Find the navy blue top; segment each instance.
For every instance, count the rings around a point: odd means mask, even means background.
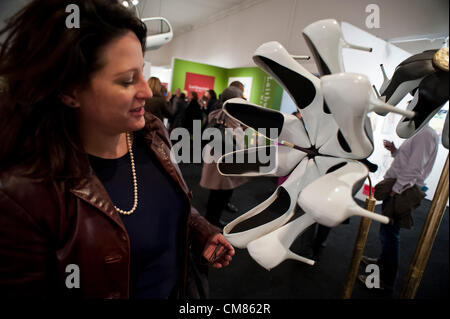
[[[184,232],[182,227],[184,203],[181,189],[168,174],[152,153],[141,137],[135,137],[133,143],[133,151],[138,188],[138,205],[136,210],[130,215],[119,214],[129,235],[131,252],[130,263],[130,298],[167,298],[170,294],[180,276],[182,262],[181,247]],[[126,211],[132,209],[134,197],[130,155],[128,153],[119,159],[105,159],[89,155],[90,163],[96,174],[105,187],[115,206]]]

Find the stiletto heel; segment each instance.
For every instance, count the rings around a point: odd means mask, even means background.
[[[372,52],[372,48],[370,48],[349,43],[344,39],[340,25],[335,19],[326,19],[317,21],[307,26],[302,33],[308,46],[313,54],[314,57],[321,76],[336,73],[340,73],[345,72],[342,54],[342,48],[348,48]]]
[[[372,219],[376,221],[381,223],[388,224],[389,222],[389,218],[385,216],[371,212],[367,210],[362,208],[356,204],[352,207],[348,208],[350,216],[355,215]]]
[[[310,56],[296,55],[291,55],[292,58],[296,60],[300,60],[302,61],[306,60],[310,60]]]
[[[296,219],[268,234],[250,242],[247,247],[250,256],[260,265],[266,269],[269,270],[273,269],[286,259],[293,259],[310,265],[314,265],[314,260],[303,257],[292,252],[289,248],[297,237],[305,231],[310,226],[315,223],[314,219],[306,213]]]
[[[308,214],[310,214],[315,221],[327,227],[335,227],[351,216],[356,215],[364,216],[386,224],[390,221],[388,218],[365,210],[357,206],[352,197],[355,192],[361,188],[368,173],[366,166],[358,162],[351,162],[336,170],[319,178],[303,189],[299,196],[298,203],[303,210]]]
[[[344,40],[343,48],[347,48],[359,50],[368,52],[372,52],[373,50],[372,48],[368,47],[361,46],[352,44],[349,43]]]
[[[383,82],[381,86],[379,91],[382,92],[384,92],[389,85],[390,84],[390,80],[387,75],[383,64],[380,64],[380,66],[383,78]],[[382,99],[384,103],[385,101],[385,97],[381,97],[382,93],[378,93],[378,98]],[[376,113],[383,116],[387,114],[388,113]]]
[[[382,112],[389,113],[393,113],[401,115],[409,119],[413,119],[416,114],[415,112],[408,110],[406,110],[400,109],[386,103],[372,95],[371,94],[369,98],[368,112],[372,112],[373,111],[377,113]]]
[[[377,98],[381,100],[381,97],[376,87],[374,86],[376,85],[372,85],[372,87],[374,91],[375,95],[376,93]]]

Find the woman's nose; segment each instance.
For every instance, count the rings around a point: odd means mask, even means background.
[[[137,97],[143,99],[148,99],[152,97],[153,95],[152,91],[144,77],[143,74],[141,74]]]

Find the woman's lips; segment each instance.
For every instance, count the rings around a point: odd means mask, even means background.
[[[140,107],[130,110],[130,113],[132,113],[132,115],[136,116],[140,116],[144,115],[145,111],[144,107]]]

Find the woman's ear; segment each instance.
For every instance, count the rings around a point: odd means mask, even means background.
[[[80,104],[76,98],[74,93],[60,93],[58,97],[62,103],[69,107],[76,108],[80,107]]]

